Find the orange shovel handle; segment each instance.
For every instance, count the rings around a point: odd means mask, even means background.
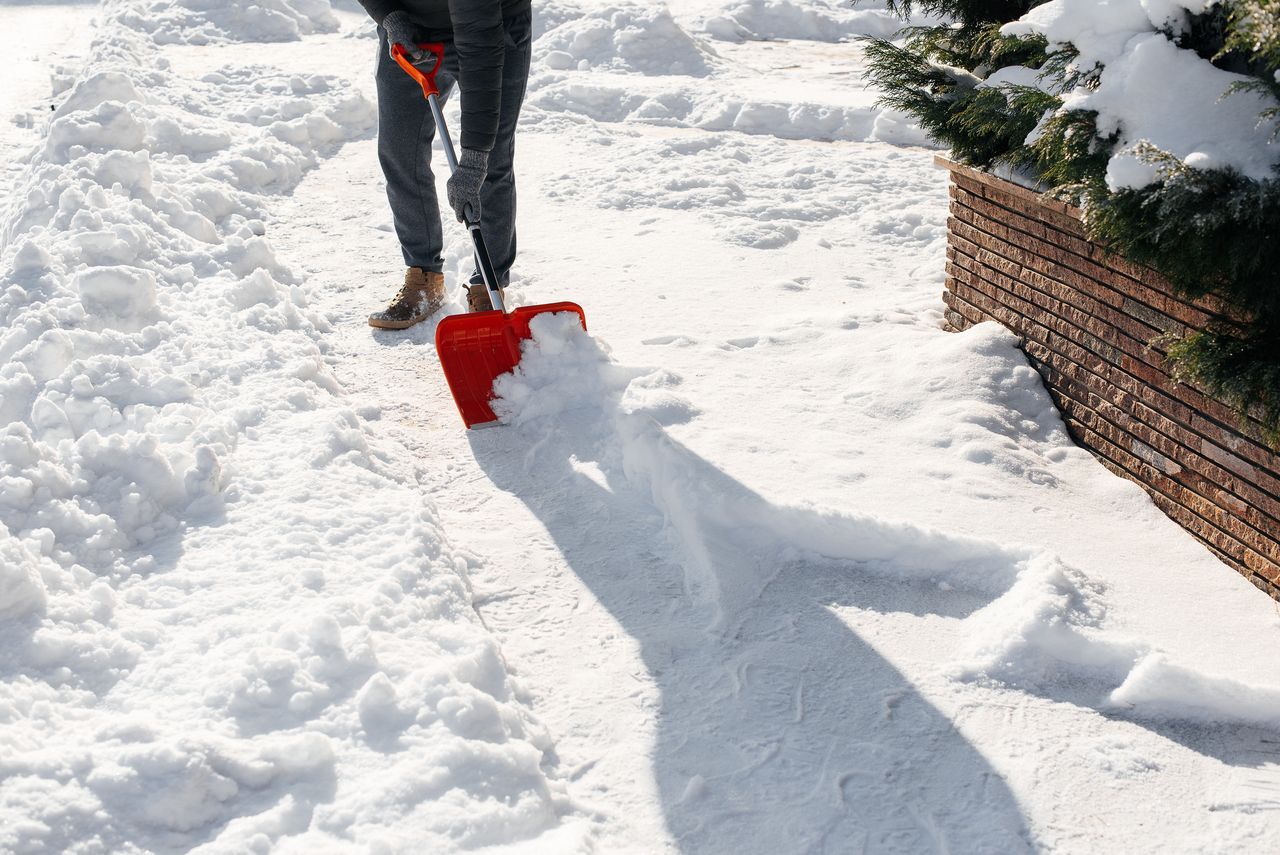
[[[400,43],[392,44],[391,55],[407,74],[420,84],[426,97],[441,94],[436,82],[436,77],[444,63],[445,47],[443,43],[422,43],[417,45],[418,49],[431,53],[434,57],[434,62],[429,71],[424,71],[417,65],[410,61],[407,50]]]

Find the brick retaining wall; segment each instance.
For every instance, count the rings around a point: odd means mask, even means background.
[[[1213,298],[1191,301],[1178,297],[1158,274],[1099,249],[1085,237],[1078,210],[1001,179],[939,157],[937,163],[951,171],[951,214],[948,228],[946,317],[959,330],[985,320],[997,320],[1021,337],[1023,349],[1043,378],[1073,437],[1112,471],[1143,486],[1157,506],[1263,591],[1280,601],[1280,456],[1268,447],[1256,421],[1242,425],[1232,407],[1172,379],[1164,364],[1165,351],[1154,340],[1166,332],[1180,333],[1230,315],[1229,309]]]

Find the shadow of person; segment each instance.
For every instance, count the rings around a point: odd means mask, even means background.
[[[1036,849],[1018,804],[1002,777],[910,680],[834,614],[832,605],[961,617],[1006,590],[1015,573],[1014,558],[993,546],[881,520],[775,506],[671,439],[658,421],[680,417],[669,396],[641,405],[625,398],[624,381],[587,386],[585,405],[495,431],[471,432],[472,452],[494,484],[520,498],[544,525],[565,561],[635,641],[661,697],[652,762],[666,822],[681,851],[693,853],[1024,852]],[[949,596],[931,578],[975,581]]]

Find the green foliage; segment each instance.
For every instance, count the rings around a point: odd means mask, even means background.
[[[1196,170],[1166,153],[1138,148],[1141,155],[1162,165],[1162,181],[1140,190],[1127,189],[1112,193],[1096,180],[1084,186],[1087,214],[1085,225],[1091,238],[1132,260],[1161,271],[1181,294],[1194,298],[1215,294],[1235,309],[1239,320],[1192,333],[1169,348],[1170,362],[1178,379],[1195,382],[1260,422],[1272,445],[1280,448],[1280,240],[1280,178],[1257,182],[1229,169]]]
[[[1280,323],[1280,199],[1280,179],[1257,182],[1228,169],[1200,170],[1188,168],[1175,158],[1164,155],[1163,180],[1142,190],[1123,190],[1113,193],[1100,192],[1090,195],[1087,223],[1092,236],[1128,258],[1162,271],[1182,293],[1194,297],[1214,293],[1260,319],[1271,318]]]
[[[1195,170],[1148,145],[1135,152],[1160,167],[1161,181],[1139,190],[1109,191],[1104,177],[1119,136],[1101,137],[1094,113],[1060,110],[1061,99],[1038,89],[1017,86],[979,87],[980,81],[1001,68],[1016,64],[1039,70],[1044,89],[1057,93],[1098,85],[1102,68],[1078,68],[1076,51],[1069,45],[1050,52],[1043,39],[1016,39],[1000,36],[999,26],[1023,15],[1040,0],[890,0],[889,8],[904,17],[916,10],[951,18],[956,24],[903,29],[900,44],[878,39],[867,43],[870,76],[884,94],[880,102],[912,114],[933,137],[949,145],[956,160],[985,168],[1004,162],[1027,171],[1049,186],[1052,194],[1083,204],[1090,238],[1131,259],[1160,271],[1186,296],[1214,294],[1233,306],[1237,318],[1194,333],[1173,344],[1169,354],[1177,377],[1194,381],[1260,420],[1280,447],[1280,176],[1259,182],[1229,170]],[[1280,96],[1280,0],[1224,0],[1191,20],[1177,42],[1224,69],[1253,78],[1231,89]],[[1280,138],[1280,104],[1261,113],[1259,123],[1273,122]]]
[[[1280,447],[1280,327],[1257,325],[1249,328],[1219,327],[1194,333],[1175,343],[1169,354],[1176,368],[1175,375],[1181,379],[1198,382],[1209,392],[1255,418],[1262,424],[1266,440],[1274,447]]]
[[[1037,68],[1045,61],[1047,44],[1043,38],[1021,39],[1002,36],[996,24],[970,27],[906,27],[897,34],[903,40],[905,49],[931,61],[968,70],[984,78],[996,70],[1010,66],[1025,66]]]
[[[1055,188],[1058,196],[1077,199],[1094,196],[1105,191],[1105,176],[1107,164],[1116,141],[1114,137],[1101,139],[1096,124],[1096,112],[1075,110],[1056,113],[1043,123],[1038,137],[1035,142],[1012,154],[1011,159],[1016,165],[1028,167],[1046,183]]]
[[[1204,59],[1214,62],[1226,70],[1243,73],[1247,62],[1245,57],[1236,53],[1228,44],[1229,28],[1229,14],[1227,4],[1218,3],[1201,14],[1192,16],[1186,30],[1177,36],[1176,40],[1180,47],[1194,51]]]
[[[1047,110],[1058,107],[1057,99],[1036,90],[1024,89],[1012,94],[1001,88],[978,87],[981,81],[995,71],[1010,66],[1038,67],[1047,59],[1045,39],[1012,39],[999,34],[999,22],[1016,19],[1034,4],[1028,0],[981,2],[977,0],[891,0],[889,8],[905,16],[915,8],[959,20],[957,25],[904,28],[898,35],[904,40],[902,47],[883,39],[865,39],[870,76],[878,83],[882,93],[879,103],[912,114],[931,135],[950,143],[956,156],[976,165],[988,166],[1020,145]]]
[[[879,103],[913,114],[925,130],[936,138],[949,140],[956,155],[971,163],[987,166],[1021,144],[1047,110],[1057,107],[1057,99],[1037,90],[1024,87],[1009,87],[1017,90],[1010,94],[998,88],[977,88],[980,78],[962,68],[922,58],[918,53],[883,40],[868,40],[866,53],[872,72],[881,81],[882,93]]]
[[[1280,102],[1280,82],[1275,75],[1280,68],[1280,0],[1239,0],[1230,5],[1227,15],[1227,31],[1222,51],[1223,55],[1233,54],[1246,57],[1249,70],[1257,79],[1233,86],[1231,92],[1253,92],[1260,95],[1270,95]],[[1280,139],[1280,106],[1265,109],[1260,115],[1260,122],[1274,124],[1272,140]]]
[[[1236,94],[1242,92],[1252,92],[1259,95],[1273,95],[1280,101],[1280,84],[1270,83],[1260,80],[1254,80],[1234,84],[1228,91],[1228,94]],[[1260,126],[1271,124],[1275,126],[1272,132],[1271,141],[1274,142],[1280,138],[1280,106],[1276,106],[1265,109],[1259,113],[1259,122]]]
[[[1244,53],[1261,66],[1260,71],[1269,70],[1273,72],[1280,67],[1280,0],[1234,0],[1230,5],[1228,14],[1229,20],[1226,48]]]

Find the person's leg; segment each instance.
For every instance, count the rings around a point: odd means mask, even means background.
[[[489,158],[487,176],[481,190],[482,216],[482,232],[501,285],[505,286],[516,257],[516,191],[514,171],[515,134],[529,74],[531,53],[531,17],[525,15],[507,22],[507,47],[503,71],[503,85],[499,125],[496,142]],[[473,283],[481,281],[477,272],[472,278]]]
[[[386,180],[387,195],[406,266],[439,273],[443,270],[442,249],[443,245],[442,228],[430,158],[435,129],[429,106],[419,85],[389,57],[386,33],[379,28],[379,56],[375,75],[379,118],[377,142],[379,160]],[[447,90],[443,73],[440,88]]]

